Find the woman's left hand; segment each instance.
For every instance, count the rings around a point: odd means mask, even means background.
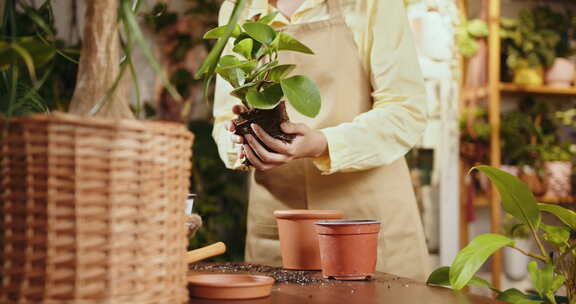
[[[305,124],[285,122],[281,126],[283,132],[287,134],[292,134],[296,135],[291,143],[286,143],[269,135],[258,125],[252,124],[253,131],[264,144],[276,152],[270,152],[253,136],[249,134],[245,135],[245,139],[240,157],[246,156],[252,165],[258,170],[268,170],[285,164],[296,159],[310,157],[318,157],[328,153],[328,146],[326,138],[322,132],[312,129]]]

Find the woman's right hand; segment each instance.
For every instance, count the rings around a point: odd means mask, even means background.
[[[232,142],[237,144],[242,145],[246,142],[243,136],[237,135],[235,133],[235,129],[236,127],[233,121],[234,120],[230,120],[225,122],[225,128],[230,132],[231,140]],[[236,115],[238,115],[247,111],[247,109],[242,105],[234,105],[232,109],[232,112]],[[244,158],[244,154],[243,149],[239,149],[238,154],[238,158],[241,158],[240,159]]]

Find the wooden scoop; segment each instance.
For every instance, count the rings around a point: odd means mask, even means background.
[[[218,242],[213,244],[197,249],[186,252],[186,257],[185,259],[187,264],[193,263],[201,260],[222,254],[226,252],[226,245],[222,242]]]

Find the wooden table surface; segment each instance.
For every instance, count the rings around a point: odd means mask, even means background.
[[[326,280],[322,282],[301,284],[288,282],[276,283],[273,287],[271,296],[266,298],[246,300],[208,300],[192,298],[189,303],[194,304],[290,304],[334,304],[338,303],[353,304],[383,304],[489,304],[504,303],[493,299],[461,292],[456,292],[446,288],[429,286],[424,283],[417,282],[392,275],[381,273],[377,273],[371,281],[346,281]],[[320,272],[312,272],[312,278],[322,279]],[[191,270],[190,274],[197,273],[206,273],[207,271]],[[221,273],[224,271],[215,271]],[[259,273],[249,272],[253,274]]]

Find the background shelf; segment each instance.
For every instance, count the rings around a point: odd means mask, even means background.
[[[515,93],[526,93],[541,94],[564,95],[576,95],[576,88],[560,88],[545,86],[526,86],[518,85],[510,83],[500,83],[500,90],[504,92]]]

